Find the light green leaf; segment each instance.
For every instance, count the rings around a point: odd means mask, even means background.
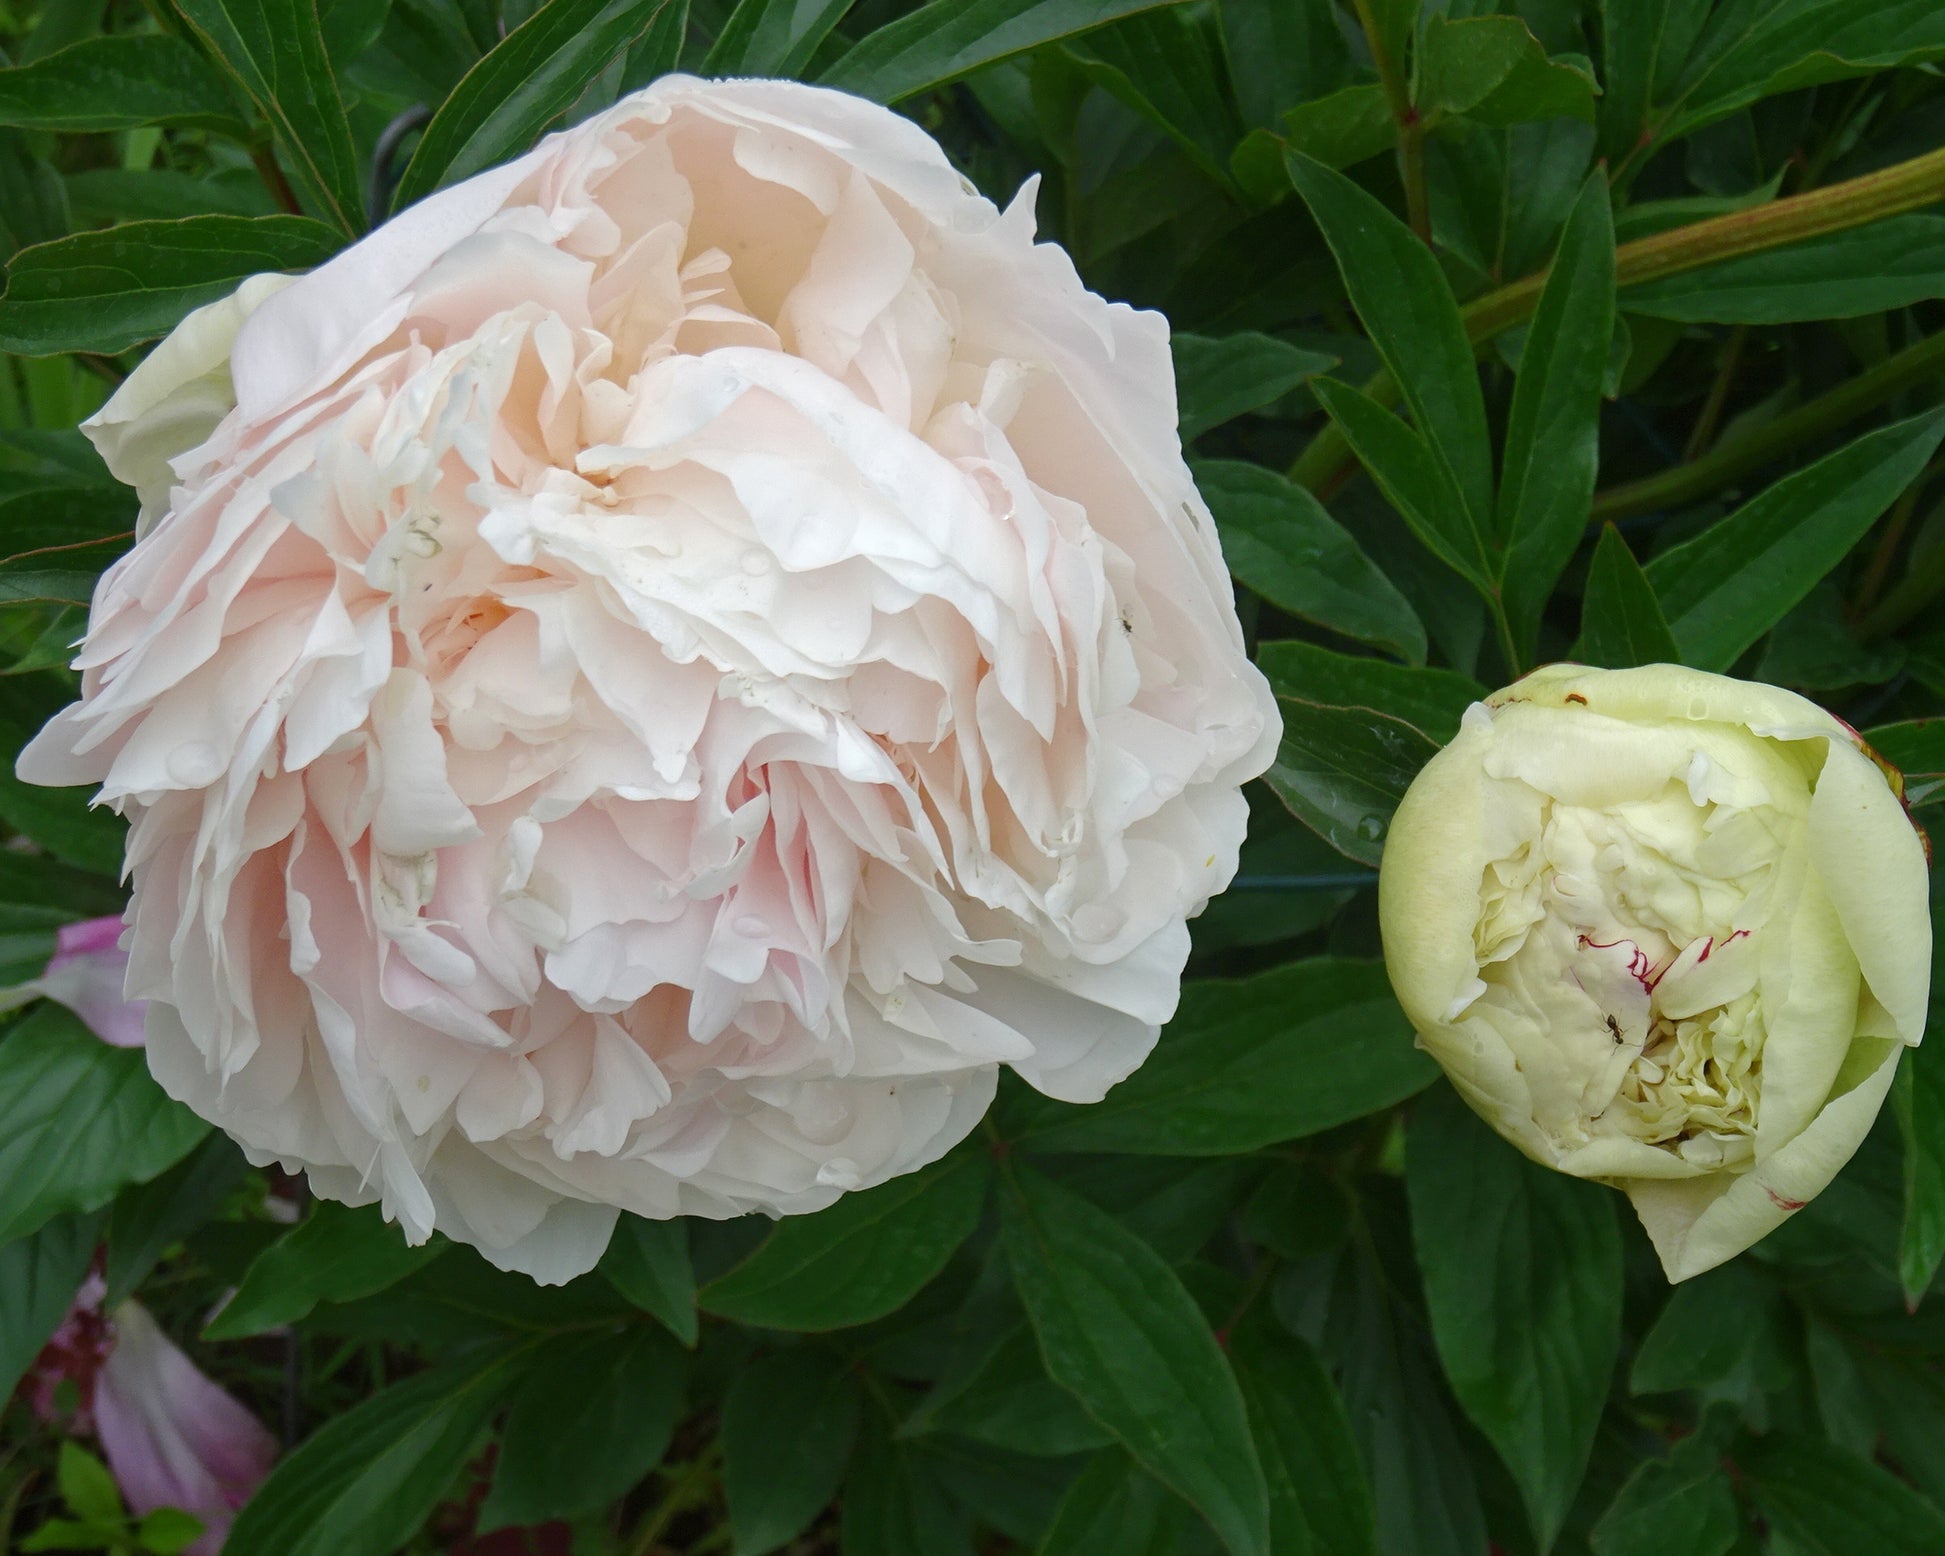
[[[177,12],[272,126],[285,162],[299,187],[320,215],[347,234],[358,234],[366,224],[358,155],[318,19],[316,0],[172,0]]]
[[[222,79],[193,48],[168,34],[120,34],[88,39],[29,63],[0,71],[0,124],[59,132],[116,131],[150,124],[195,126],[241,137],[247,133]]]
[[[1407,1170],[1412,1232],[1434,1338],[1447,1377],[1462,1408],[1495,1447],[1521,1492],[1538,1547],[1550,1548],[1579,1489],[1610,1387],[1621,1338],[1622,1256],[1612,1191],[1542,1168],[1496,1137],[1450,1087],[1441,1087],[1414,1106],[1407,1131]]]
[[[1202,1513],[1233,1556],[1269,1556],[1268,1498],[1240,1390],[1196,1303],[1162,1258],[1105,1212],[1032,1171],[1015,1166],[1002,1199],[1002,1239],[1015,1284],[1034,1327],[1050,1376],[1070,1390],[1147,1471],[1179,1493]]]
[[[1373,82],[1348,85],[1318,100],[1292,108],[1282,117],[1282,134],[1289,153],[1308,157],[1332,169],[1342,169],[1394,148],[1398,139],[1398,124],[1383,88]]]
[[[442,186],[458,182],[526,152],[540,133],[581,95],[589,80],[648,29],[668,0],[548,0],[469,70],[427,125],[394,194],[393,209],[400,210]]]
[[[1341,634],[1391,651],[1418,664],[1426,655],[1425,630],[1405,598],[1351,536],[1308,491],[1263,466],[1237,461],[1206,461],[1194,466],[1195,479],[1216,521],[1226,562],[1234,576],[1278,608]]]
[[[896,1310],[936,1275],[978,1222],[990,1174],[990,1160],[983,1151],[969,1148],[934,1165],[866,1191],[847,1194],[821,1213],[787,1217],[748,1258],[701,1289],[697,1300],[703,1310],[747,1324],[794,1330],[827,1330],[864,1323]]]
[[[1945,435],[1945,416],[1931,413],[1879,429],[1782,480],[1692,540],[1655,558],[1645,569],[1688,665],[1726,673],[1743,651],[1794,607],[1841,559],[1920,472]]]
[[[1190,980],[1184,984],[1180,1006],[1148,1061],[1101,1102],[1084,1106],[1048,1104],[1035,1113],[1017,1140],[1022,1149],[1190,1156],[1226,1156],[1317,1133],[1406,1099],[1434,1080],[1438,1069],[1416,1046],[1380,963],[1325,957],[1292,962],[1241,980]]]
[[[77,234],[20,251],[8,265],[8,287],[0,299],[0,350],[33,357],[72,352],[115,354],[169,332],[189,310],[229,295],[247,277],[262,272],[306,269],[327,259],[344,244],[335,229],[305,217],[201,215],[174,221],[133,221],[107,230]]]
[[[172,1099],[151,1079],[143,1052],[106,1045],[64,1007],[45,1001],[0,1040],[0,1245],[33,1232],[62,1212],[99,1210],[124,1186],[154,1178],[186,1154],[207,1132],[207,1124]]]
[[[1570,657],[1598,666],[1619,669],[1657,663],[1678,663],[1681,655],[1653,588],[1612,523],[1605,525],[1591,561],[1583,599],[1581,635]]]
[[[94,1526],[112,1528],[125,1520],[126,1512],[114,1477],[104,1463],[71,1440],[61,1442],[57,1458],[57,1483],[64,1505],[84,1521]]]
[[[951,82],[984,67],[1108,23],[1181,0],[934,0],[871,33],[824,74],[821,84],[891,104]]]
[[[1426,25],[1418,56],[1416,105],[1421,113],[1458,113],[1492,126],[1569,117],[1592,121],[1597,88],[1590,75],[1570,64],[1553,61],[1520,17],[1495,15],[1456,20],[1436,15]]]

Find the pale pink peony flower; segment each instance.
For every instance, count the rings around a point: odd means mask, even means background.
[[[21,1385],[25,1395],[43,1420],[60,1421],[68,1430],[95,1434],[128,1509],[137,1517],[164,1507],[185,1510],[203,1520],[204,1532],[187,1548],[187,1556],[217,1556],[238,1511],[270,1471],[279,1451],[275,1438],[248,1409],[208,1377],[163,1333],[140,1302],[127,1301],[105,1316],[101,1307],[105,1287],[99,1275],[91,1275],[81,1288],[68,1315]],[[55,1394],[63,1381],[73,1382],[78,1392],[74,1411],[63,1418]]]
[[[56,951],[39,977],[0,991],[0,1011],[10,1010],[35,998],[50,998],[74,1011],[97,1036],[115,1047],[140,1047],[144,1041],[144,1002],[124,998],[130,956],[121,947],[123,917],[114,915],[61,926],[56,935]]]
[[[183,322],[90,427],[112,468],[142,491],[144,539],[102,580],[83,653],[84,693],[20,759],[31,781],[92,784],[131,819],[133,992],[149,999],[149,1058],[163,1085],[268,1161],[306,1168],[321,1195],[382,1205],[418,1241],[437,1228],[545,1281],[592,1266],[620,1208],[649,1216],[807,1212],[938,1157],[976,1124],[1004,1063],[1053,1097],[1092,1101],[1141,1062],[1176,1002],[1190,918],[1232,875],[1246,817],[1238,786],[1270,760],[1278,719],[1243,644],[1213,526],[1180,458],[1165,321],[1088,294],[1063,251],[1032,243],[1031,189],[1003,213],[975,193],[912,122],[856,98],[789,83],[668,78],[520,160],[432,197],[305,279],[263,278]]]

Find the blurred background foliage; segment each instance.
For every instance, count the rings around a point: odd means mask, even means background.
[[[998,202],[1036,175],[1038,219],[1096,289],[1171,317],[1185,441],[1225,539],[1247,628],[1283,698],[1289,734],[1258,793],[1240,881],[1200,919],[1185,1005],[1150,1064],[1096,1108],[1072,1109],[1007,1085],[985,1132],[937,1166],[802,1220],[624,1225],[599,1273],[544,1291],[443,1243],[408,1251],[374,1211],[315,1204],[163,1099],[131,1056],[44,1008],[0,1035],[0,1392],[27,1374],[92,1264],[282,1436],[285,1455],[230,1537],[231,1556],[755,1553],[1331,1556],[1827,1556],[1945,1552],[1945,1050],[1916,1050],[1866,1147],[1827,1193],[1735,1263],[1671,1291],[1618,1195],[1534,1169],[1472,1119],[1416,1051],[1379,967],[1373,884],[1391,806],[1470,700],[1540,660],[1681,661],[1793,686],[1836,710],[1901,767],[1919,821],[1945,781],[1945,488],[1937,480],[1945,349],[1945,9],[1932,0],[931,0],[0,0],[0,742],[9,754],[76,689],[66,662],[96,575],[130,540],[133,505],[74,429],[176,318],[258,270],[314,265],[404,202],[507,157],[670,69],[815,78],[898,105]],[[0,770],[0,974],[32,976],[62,923],[120,909],[118,822],[11,777]],[[79,1451],[18,1396],[0,1415],[0,1541],[45,1549],[172,1550],[181,1532],[129,1521]]]

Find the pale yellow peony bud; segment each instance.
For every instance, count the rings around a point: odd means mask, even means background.
[[[1397,812],[1383,859],[1379,905],[1392,984],[1423,1042],[1473,1107],[1532,1158],[1566,1173],[1612,1183],[1628,1193],[1672,1281],[1701,1273],[1752,1245],[1828,1184],[1870,1130],[1904,1048],[1921,1040],[1928,992],[1931,942],[1924,845],[1889,777],[1848,727],[1805,699],[1779,689],[1668,665],[1613,671],[1556,664],[1470,708],[1457,738],[1420,772]]]

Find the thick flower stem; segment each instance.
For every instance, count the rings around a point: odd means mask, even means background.
[[[1945,147],[1925,155],[1861,177],[1624,244],[1616,250],[1616,281],[1621,288],[1696,269],[1714,263],[1855,227],[1945,200]],[[1468,336],[1479,347],[1506,329],[1532,316],[1547,280],[1543,271],[1480,297],[1461,310]],[[1335,491],[1355,468],[1356,460],[1336,426],[1327,423],[1291,467],[1290,478],[1321,496]],[[1384,404],[1395,403],[1399,389],[1389,373],[1381,372],[1364,385],[1364,391]]]
[[[1589,513],[1592,525],[1681,505],[1718,490],[1784,452],[1831,432],[1908,388],[1945,374],[1945,332],[1919,341],[1836,388],[1801,405],[1772,422],[1688,462],[1640,480],[1597,493]]]

